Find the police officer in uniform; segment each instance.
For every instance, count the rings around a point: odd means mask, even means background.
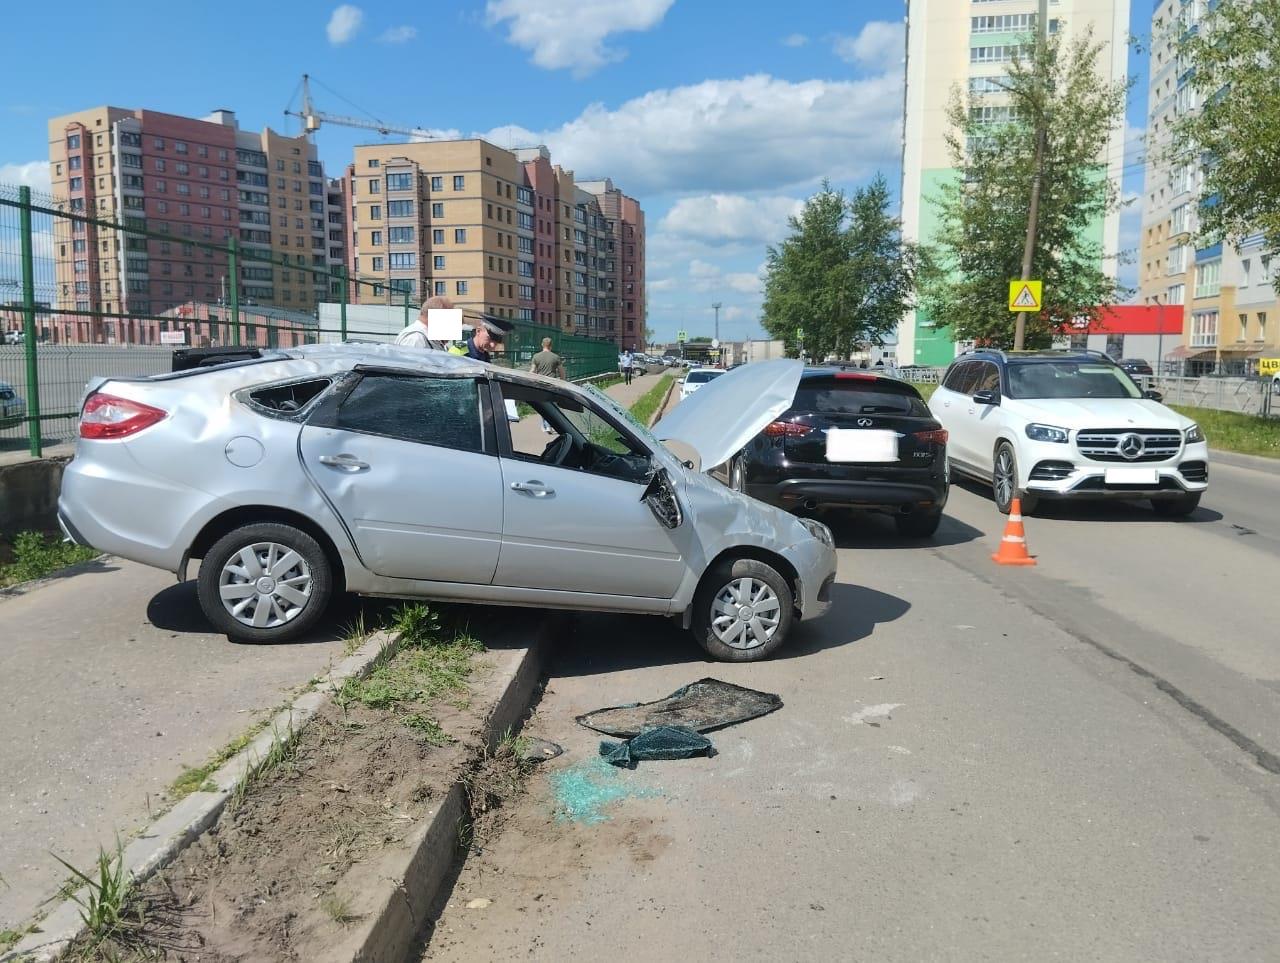
[[[450,348],[450,353],[461,355],[485,362],[491,361],[491,350],[504,342],[506,333],[514,329],[514,325],[504,319],[485,314],[481,316],[479,321],[475,324],[472,335],[463,345],[456,345]]]

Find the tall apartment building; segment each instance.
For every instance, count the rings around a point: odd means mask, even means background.
[[[993,82],[1002,75],[1014,53],[1036,27],[1037,0],[907,0],[906,78],[903,146],[902,215],[904,240],[928,243],[936,234],[939,216],[934,202],[941,186],[958,176],[945,145],[946,109],[954,88],[983,96],[982,110],[989,106],[993,123],[1001,120],[1000,108],[1007,105]],[[1067,32],[1092,24],[1095,39],[1106,42],[1100,57],[1099,70],[1110,81],[1122,80],[1127,74],[1129,0],[1051,0],[1049,30]],[[899,326],[898,363],[902,364],[944,365],[953,358],[957,349],[949,329],[935,325],[922,309],[910,312]],[[1114,274],[1119,243],[1119,212],[1100,220],[1091,230],[1103,251],[1105,268]],[[1117,130],[1099,161],[1109,177],[1118,184],[1123,164],[1123,135]]]
[[[1179,33],[1194,28],[1212,4],[1201,0],[1162,0],[1153,11],[1141,244],[1139,254],[1139,290],[1143,302],[1178,314],[1183,326],[1183,345],[1166,360],[1184,359],[1189,374],[1217,371],[1242,374],[1256,369],[1256,358],[1280,356],[1280,306],[1273,283],[1273,262],[1260,233],[1239,244],[1196,246],[1197,214],[1201,191],[1198,159],[1176,164],[1167,160],[1172,127],[1178,118],[1197,108],[1195,91],[1191,88],[1189,65],[1179,63],[1176,46]]]
[[[229,301],[231,279],[226,253],[199,247],[200,242],[224,247],[235,237],[245,255],[239,260],[239,294],[246,304],[272,305],[308,312],[330,292],[330,279],[304,270],[313,267],[324,270],[345,262],[345,245],[330,240],[327,185],[313,145],[304,137],[288,137],[267,129],[258,134],[240,130],[232,111],[220,110],[201,120],[145,110],[104,106],[49,120],[52,190],[73,212],[154,232],[166,237],[141,237],[93,224],[55,221],[56,309],[118,316],[64,315],[65,338],[87,341],[138,341],[151,329],[122,315],[162,315],[181,303]]]
[[[623,194],[607,180],[575,183],[572,173],[552,164],[546,147],[508,151],[481,139],[358,146],[346,181],[350,202],[350,272],[361,284],[353,286],[352,301],[372,301],[447,295],[458,306],[613,340],[624,346],[639,345],[643,339],[644,220],[639,203]]]

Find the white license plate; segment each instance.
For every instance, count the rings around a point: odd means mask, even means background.
[[[885,430],[828,429],[826,441],[826,457],[829,462],[896,462],[898,458],[898,437],[896,432]]]
[[[1158,471],[1153,468],[1108,468],[1105,472],[1105,483],[1109,485],[1155,485],[1158,481]]]

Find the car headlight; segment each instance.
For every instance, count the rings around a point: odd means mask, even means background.
[[[828,547],[834,548],[834,538],[829,528],[824,524],[814,519],[808,518],[800,518],[800,523],[818,540]]]
[[[1193,423],[1185,432],[1186,443],[1191,443],[1204,442],[1206,437],[1198,424]]]
[[[1066,429],[1048,425],[1032,423],[1026,426],[1025,432],[1028,438],[1037,441],[1059,443],[1066,443],[1068,439],[1068,433]]]

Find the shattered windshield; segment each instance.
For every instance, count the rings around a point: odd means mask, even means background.
[[[604,405],[622,420],[654,450],[671,454],[664,444],[655,437],[646,426],[640,423],[629,410],[620,405],[613,399],[593,385],[585,385],[585,389],[591,394],[596,401]]]

